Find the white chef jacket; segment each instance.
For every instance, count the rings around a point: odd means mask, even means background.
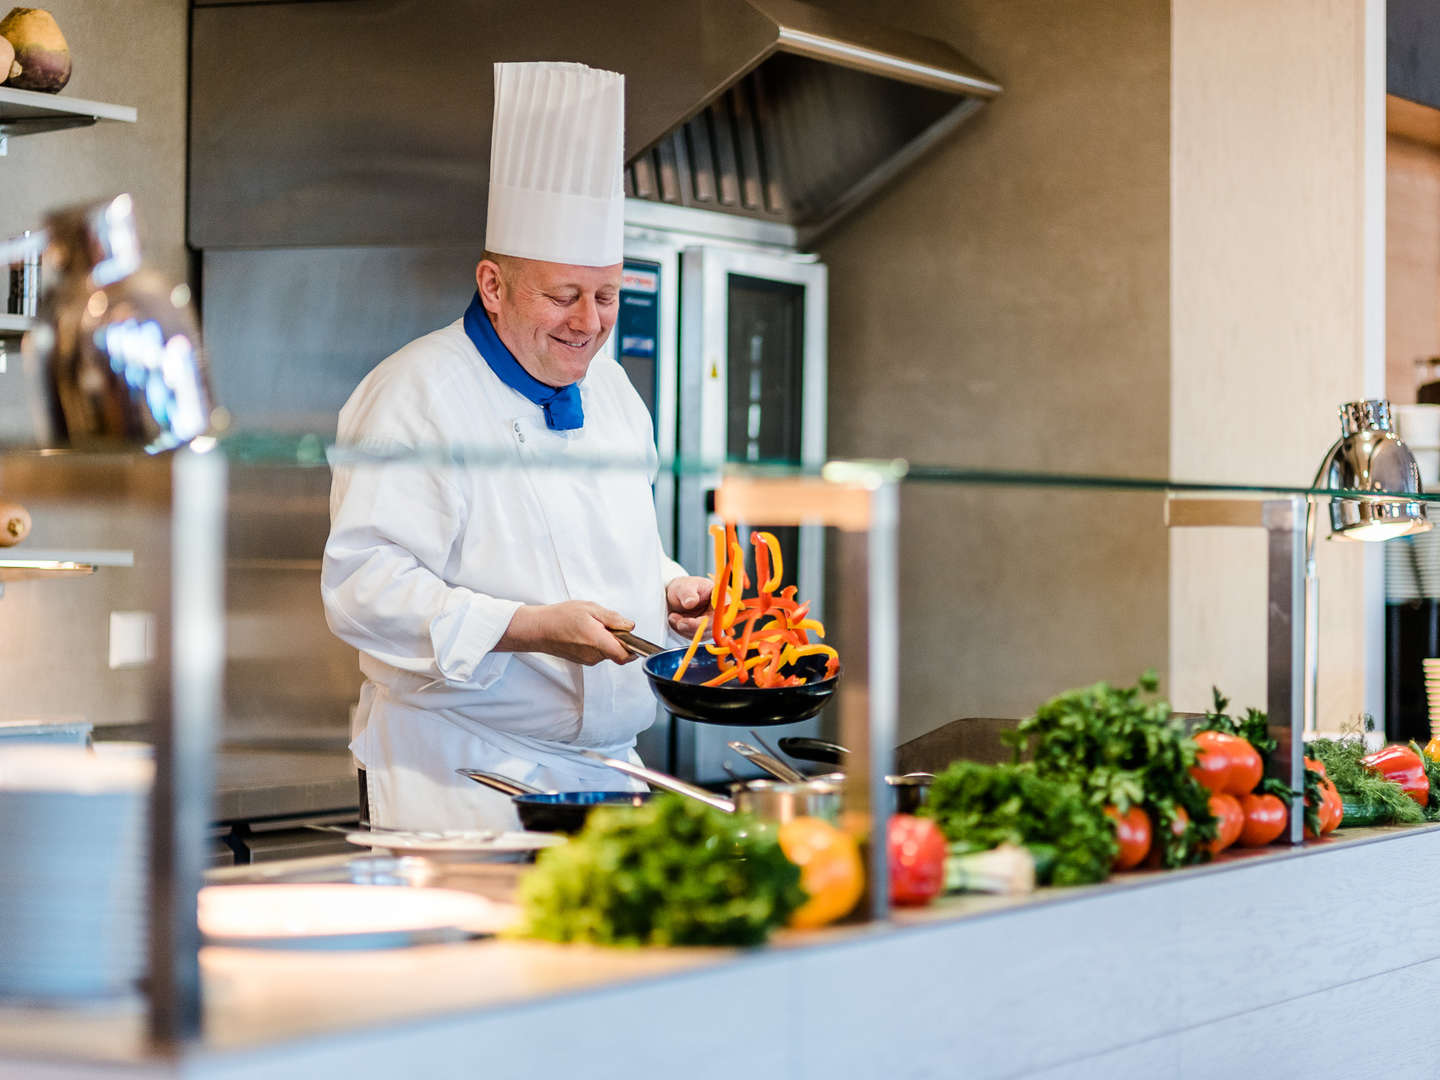
[[[660,642],[668,632],[664,586],[686,571],[663,554],[650,489],[658,464],[648,412],[618,363],[598,356],[579,385],[585,422],[578,430],[548,430],[539,407],[495,376],[458,321],[402,347],[366,376],[340,412],[337,443],[388,448],[461,446],[501,457],[513,466],[414,464],[336,465],[331,492],[331,530],[323,557],[322,596],[331,631],[358,649],[365,681],[353,724],[351,750],[366,771],[373,825],[427,829],[515,828],[519,822],[508,797],[455,774],[456,767],[482,768],[549,790],[644,788],[574,752],[579,746],[634,760],[635,736],[654,720],[656,705],[639,664],[583,666],[544,654],[492,651],[519,606],[591,600],[633,619],[639,636]],[[556,469],[535,462],[557,458],[636,462],[630,469]]]

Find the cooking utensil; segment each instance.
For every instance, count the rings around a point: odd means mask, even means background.
[[[827,657],[820,655],[805,656],[783,669],[784,673],[802,676],[807,681],[799,686],[762,688],[733,682],[711,687],[701,685],[719,675],[719,659],[704,650],[697,651],[680,681],[673,679],[687,648],[666,649],[626,631],[610,631],[631,652],[644,658],[643,668],[654,694],[671,714],[694,722],[730,726],[769,726],[793,723],[812,717],[822,709],[834,691],[840,674],[826,678]]]
[[[747,813],[760,820],[781,823],[803,816],[813,816],[833,821],[838,819],[841,806],[841,787],[827,779],[808,779],[802,783],[784,783],[759,779],[731,786],[733,799],[727,799],[669,775],[624,761],[608,758],[593,751],[583,750],[584,755],[663,790],[691,798],[728,813],[738,812]]]
[[[456,770],[458,774],[511,796],[523,828],[528,831],[576,833],[581,830],[590,812],[598,806],[641,806],[651,798],[650,792],[620,791],[591,791],[557,792],[547,791],[483,770],[461,768]]]
[[[647,783],[654,787],[690,798],[728,813],[733,813],[736,808],[734,802],[672,776],[623,760],[611,758],[592,750],[585,749],[579,752],[585,756],[618,771]]]
[[[788,783],[804,783],[807,777],[772,755],[742,741],[732,740],[727,744],[730,748],[749,760],[755,765],[768,772],[775,778]]]

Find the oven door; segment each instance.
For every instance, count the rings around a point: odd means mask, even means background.
[[[681,254],[678,448],[681,459],[704,467],[682,469],[676,492],[676,557],[693,572],[710,573],[713,555],[707,527],[714,522],[713,499],[723,462],[804,464],[818,467],[825,460],[827,268],[812,257],[716,245],[687,247]],[[734,729],[679,723],[672,737],[675,772],[705,782],[725,779],[724,761],[752,776],[753,769],[727,749],[728,740],[749,737]],[[817,526],[770,528],[781,542],[785,584],[795,584],[818,617],[823,618],[823,529]],[[818,731],[818,718],[776,733],[809,734]],[[768,528],[764,522],[740,522],[746,530]],[[746,552],[750,550],[748,535],[740,536]]]

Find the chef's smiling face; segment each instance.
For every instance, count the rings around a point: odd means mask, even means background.
[[[618,317],[622,264],[605,267],[578,266],[505,256],[481,260],[475,273],[481,300],[499,336],[525,370],[540,381],[555,388],[569,385],[584,377],[594,356],[607,340]]]

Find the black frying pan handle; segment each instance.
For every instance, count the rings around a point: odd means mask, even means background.
[[[545,794],[543,790],[498,774],[475,769],[457,768],[456,773],[483,785],[511,796],[535,794]]]
[[[848,751],[838,744],[825,740],[806,737],[787,736],[779,738],[778,745],[782,752],[795,759],[834,765],[843,765]]]

